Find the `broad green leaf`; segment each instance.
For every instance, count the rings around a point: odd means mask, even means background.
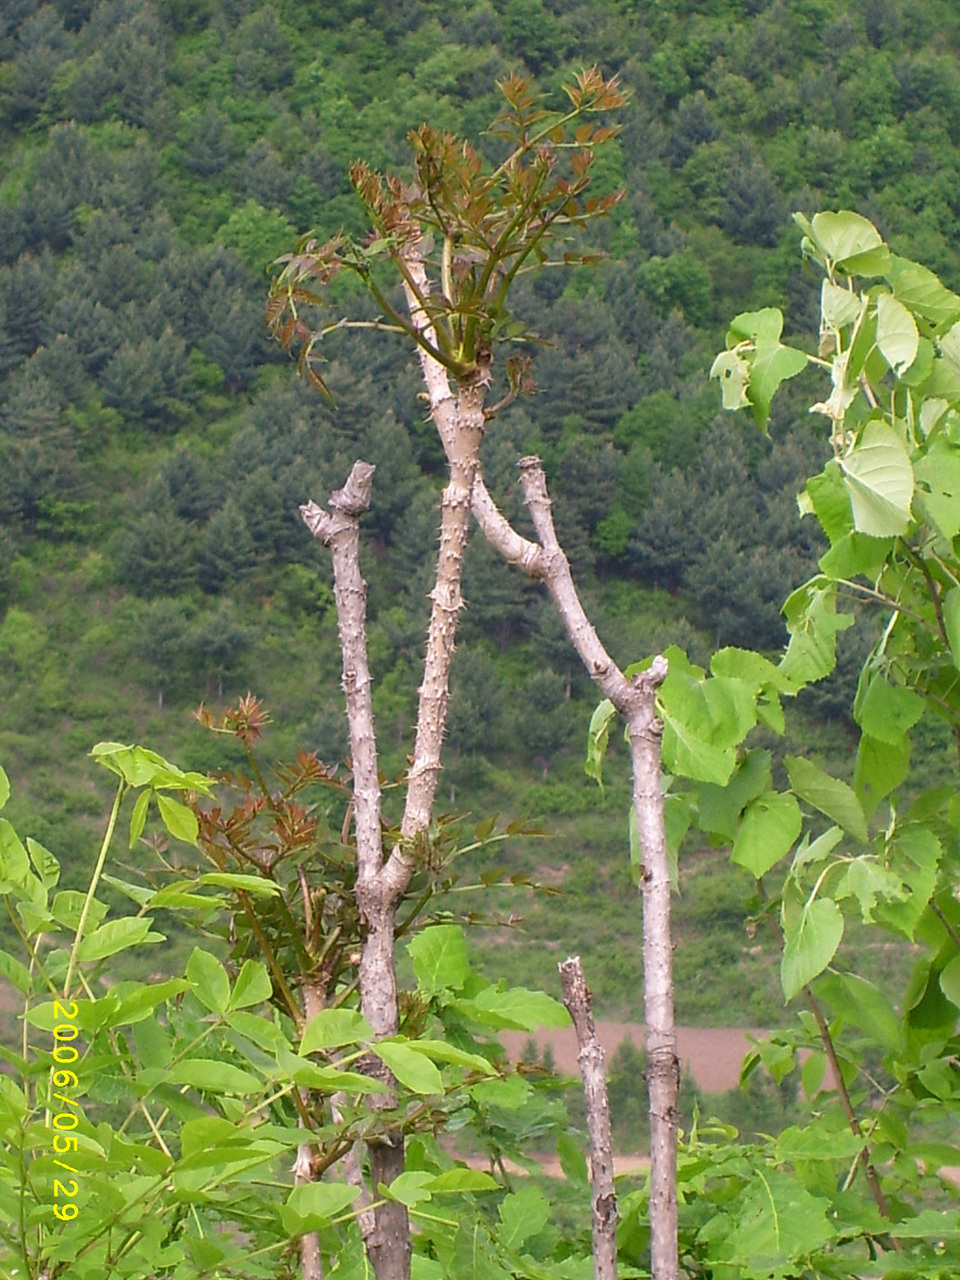
[[[148,886],[133,884],[105,873],[102,878],[105,882],[115,886],[139,905],[143,906],[150,902],[155,895],[155,891]]]
[[[564,1177],[570,1182],[577,1184],[586,1184],[588,1180],[588,1172],[586,1160],[582,1148],[572,1133],[564,1132],[557,1137],[557,1151]]]
[[[781,1162],[850,1160],[862,1150],[866,1141],[864,1137],[855,1135],[849,1128],[837,1128],[819,1118],[803,1128],[791,1125],[778,1135],[775,1148],[776,1159]]]
[[[482,1081],[469,1087],[468,1092],[480,1105],[518,1112],[528,1106],[533,1095],[532,1086],[521,1076],[514,1074],[501,1079]]]
[[[901,785],[909,772],[910,750],[909,740],[904,738],[897,744],[883,743],[865,734],[860,739],[854,768],[853,785],[867,817],[871,817],[882,799]]]
[[[692,823],[694,814],[689,793],[679,794],[668,794],[664,796],[664,822],[669,872],[671,887],[674,891],[679,891],[678,857],[681,844]],[[632,803],[628,811],[628,835],[631,863],[639,871],[643,863],[643,853],[635,807]]]
[[[48,889],[53,887],[58,883],[60,874],[60,864],[56,857],[42,845],[31,837],[27,837],[26,843],[31,861],[44,887]]]
[[[821,898],[805,905],[796,928],[789,932],[785,930],[786,941],[781,964],[781,982],[786,999],[790,1000],[826,968],[835,954],[844,933],[844,922],[840,910],[832,900]]]
[[[854,323],[859,315],[862,303],[859,295],[850,289],[835,285],[829,278],[825,277],[821,289],[821,314],[823,327],[838,331]]]
[[[866,821],[861,805],[854,791],[845,783],[826,774],[810,762],[802,758],[787,756],[784,761],[794,793],[837,823],[862,843],[866,843],[868,837]]]
[[[0,768],[0,810],[4,807],[8,800],[10,795],[10,786],[8,776],[1,766]]]
[[[829,828],[813,841],[809,842],[809,833],[805,835],[803,841],[796,851],[792,865],[795,870],[805,866],[812,866],[827,859],[843,838],[843,832],[838,826]]]
[[[198,878],[197,883],[201,885],[211,885],[242,890],[247,892],[264,896],[272,896],[281,893],[280,887],[274,882],[258,876],[236,873],[205,873]]]
[[[662,751],[665,765],[671,772],[697,780],[723,786],[731,776],[736,761],[736,747],[715,747],[698,738],[686,724],[661,710],[661,718],[664,724]]]
[[[595,709],[592,715],[588,731],[587,757],[584,768],[587,775],[595,779],[602,788],[602,773],[603,761],[606,754],[611,723],[616,715],[616,710],[610,699],[605,699]]]
[[[755,748],[746,752],[736,771],[725,787],[703,785],[698,790],[700,830],[721,836],[732,843],[736,839],[740,814],[748,804],[769,789],[771,777],[771,757],[769,752]]]
[[[960,531],[960,449],[941,436],[934,443],[927,454],[914,465],[914,472],[918,484],[917,499],[924,512],[947,541],[951,541]]]
[[[891,286],[895,296],[915,314],[937,325],[960,316],[960,297],[946,288],[934,273],[916,263],[892,255],[889,266],[884,273]]]
[[[381,1194],[410,1208],[416,1205],[430,1200],[432,1193],[427,1184],[431,1182],[434,1176],[428,1171],[415,1170],[402,1173],[385,1188],[381,1185]]]
[[[294,1188],[280,1212],[284,1228],[290,1236],[298,1236],[323,1228],[349,1208],[361,1193],[359,1187],[343,1183],[321,1182],[316,1181]]]
[[[431,1194],[442,1194],[501,1190],[501,1184],[485,1171],[461,1167],[457,1167],[433,1176],[425,1185]]]
[[[943,993],[954,1005],[960,1007],[960,954],[948,962],[940,974],[940,986]]]
[[[802,826],[802,815],[795,797],[788,793],[778,793],[770,791],[750,802],[745,809],[731,856],[733,862],[746,868],[758,879],[768,872],[789,850],[800,834]]]
[[[814,241],[835,264],[843,265],[850,259],[879,250],[885,244],[875,226],[859,214],[846,210],[837,212],[825,211],[816,214],[809,225]]]
[[[32,990],[32,981],[29,970],[17,959],[5,951],[0,951],[0,975],[24,995],[29,995]]]
[[[890,870],[906,884],[909,891],[901,902],[878,902],[875,911],[876,919],[897,930],[913,942],[915,929],[925,911],[936,886],[938,868],[942,854],[940,842],[932,832],[923,826],[909,825],[897,830],[887,848],[887,864]]]
[[[323,1066],[310,1059],[293,1054],[284,1043],[277,1043],[275,1050],[277,1063],[283,1078],[291,1080],[304,1087],[323,1092],[332,1093],[343,1091],[353,1094],[388,1093],[386,1086],[371,1076],[344,1070],[331,1066]],[[242,1015],[237,1014],[228,1016],[231,1023]]]
[[[477,1221],[469,1219],[460,1223],[454,1242],[454,1253],[453,1264],[447,1273],[458,1280],[510,1280],[514,1273],[513,1269],[508,1272],[496,1261],[497,1253],[489,1234]]]
[[[726,341],[731,347],[744,342],[753,342],[757,344],[774,344],[778,342],[783,329],[783,317],[781,311],[774,307],[768,307],[757,311],[738,314],[731,322]]]
[[[877,298],[877,346],[892,370],[898,377],[910,367],[917,355],[919,344],[919,334],[913,317],[906,307],[891,294],[881,293]]]
[[[0,819],[0,860],[2,880],[14,884],[22,884],[29,871],[29,860],[27,852],[13,827],[7,819]]]
[[[182,979],[170,979],[165,981],[141,986],[139,990],[125,996],[107,1021],[110,1027],[133,1024],[150,1015],[155,1007],[189,988],[189,983]]]
[[[755,1280],[801,1274],[810,1269],[796,1260],[806,1258],[833,1238],[836,1230],[827,1216],[831,1201],[810,1194],[798,1180],[785,1174],[754,1166],[736,1216],[736,1225],[732,1235],[733,1260],[738,1269],[733,1274],[748,1276]]]
[[[854,624],[854,615],[836,612],[836,585],[823,578],[815,578],[791,594],[783,606],[783,611],[791,638],[787,651],[779,666],[780,673],[800,686],[820,679],[829,674],[836,664],[836,634]]]
[[[144,942],[156,942],[166,940],[162,934],[150,934],[152,919],[148,917],[123,917],[106,923],[85,937],[78,948],[77,956],[80,961],[92,961],[102,959]]]
[[[539,1189],[533,1186],[526,1186],[507,1195],[500,1204],[498,1211],[501,1223],[498,1234],[500,1242],[505,1249],[515,1251],[530,1237],[541,1231],[550,1218],[550,1205]]]
[[[755,356],[751,364],[747,395],[753,408],[754,418],[761,430],[765,431],[772,401],[781,383],[803,372],[808,362],[808,356],[802,351],[782,345],[762,345],[758,342]]]
[[[153,793],[149,788],[144,788],[138,796],[130,819],[129,840],[128,848],[133,849],[142,834],[145,824],[150,800]]]
[[[195,996],[207,1008],[219,1014],[224,1013],[228,1006],[230,994],[230,985],[228,976],[222,964],[212,955],[196,947],[191,955],[186,968],[186,975],[192,985]]]
[[[852,531],[853,519],[850,497],[844,484],[842,474],[837,463],[832,459],[819,474],[807,480],[806,491],[810,504],[832,545]]]
[[[531,1031],[544,1027],[565,1027],[570,1025],[569,1015],[563,1005],[543,992],[518,987],[502,990],[495,986],[489,986],[477,994],[471,1003],[478,1009],[502,1019],[506,1019],[503,1025]]]
[[[946,594],[943,600],[942,609],[945,629],[950,648],[954,667],[960,672],[960,588],[953,587]]]
[[[840,460],[851,499],[855,526],[860,532],[879,537],[898,536],[906,532],[911,516],[910,510],[914,487],[913,471],[908,454],[898,434],[885,422],[874,419],[867,423],[857,444]]]
[[[462,1066],[470,1070],[481,1072],[486,1075],[497,1075],[497,1069],[489,1060],[476,1053],[472,1053],[444,1041],[418,1039],[410,1042],[410,1049],[435,1060]]]
[[[462,929],[457,925],[435,925],[424,929],[407,944],[407,950],[412,960],[419,987],[426,995],[431,996],[442,990],[455,990],[462,986],[470,971],[467,948]]]
[[[259,1004],[270,999],[273,988],[272,982],[265,965],[258,961],[245,960],[230,995],[228,1008],[234,1010]]]
[[[146,786],[198,791],[209,796],[211,792],[211,780],[201,773],[184,772],[153,751],[137,746],[130,746],[113,742],[98,743],[89,754],[106,767],[123,778],[132,787]]]
[[[819,568],[830,580],[851,579],[861,576],[874,583],[878,578],[894,545],[894,538],[878,538],[853,530],[838,541],[820,558]]]
[[[818,982],[817,993],[826,999],[836,1014],[874,1039],[886,1049],[898,1049],[901,1039],[901,1020],[886,994],[865,978],[851,973],[830,973]]]
[[[298,1051],[302,1055],[324,1049],[373,1040],[374,1034],[371,1027],[358,1011],[347,1009],[327,1009],[316,1014],[306,1026]]]
[[[226,1020],[230,1027],[265,1051],[275,1053],[279,1045],[286,1045],[286,1038],[280,1028],[273,1022],[264,1017],[243,1011],[229,1012]]]
[[[214,1059],[189,1058],[169,1068],[166,1076],[172,1083],[188,1085],[208,1093],[225,1093],[235,1095],[258,1094],[264,1085],[258,1077],[231,1064]]]
[[[868,856],[851,860],[834,892],[835,900],[841,900],[846,897],[854,897],[859,904],[861,916],[866,924],[875,920],[874,912],[878,899],[882,901],[900,901],[906,897],[906,889],[900,877],[877,862],[874,858]]]
[[[161,817],[167,829],[174,837],[192,845],[197,846],[198,824],[195,814],[185,805],[169,797],[158,793],[156,797]]]
[[[443,1082],[439,1070],[427,1057],[414,1051],[407,1045],[389,1041],[379,1041],[372,1046],[374,1053],[379,1056],[400,1083],[416,1093],[426,1095],[443,1093]]]
[[[711,367],[709,376],[720,381],[723,409],[730,411],[735,411],[749,405],[746,392],[750,371],[749,363],[736,351],[728,350],[718,354]]]
[[[795,691],[793,685],[784,678],[778,667],[764,656],[754,651],[728,646],[714,653],[710,661],[710,670],[713,676],[735,679],[746,685],[751,693],[755,693],[767,687],[772,687],[779,692],[790,693]]]
[[[921,718],[924,708],[924,702],[917,694],[904,686],[889,684],[881,673],[875,673],[873,677],[863,682],[854,705],[854,716],[864,733],[877,740],[894,746],[899,745],[904,736]]]

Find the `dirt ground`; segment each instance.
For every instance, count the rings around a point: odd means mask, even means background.
[[[699,1088],[705,1093],[721,1093],[738,1085],[742,1061],[751,1048],[749,1037],[763,1038],[765,1032],[755,1029],[731,1028],[699,1028],[677,1027],[678,1050],[683,1070],[689,1073]],[[578,1048],[574,1028],[570,1028],[541,1032],[533,1037],[540,1049],[549,1044],[552,1049],[557,1069],[564,1074],[578,1074],[577,1056]],[[628,1039],[640,1050],[644,1046],[644,1028],[642,1024],[598,1021],[596,1027],[608,1064],[621,1042]],[[520,1057],[529,1038],[526,1033],[505,1031],[500,1038],[513,1061]]]

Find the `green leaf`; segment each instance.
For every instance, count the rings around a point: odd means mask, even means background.
[[[482,1081],[469,1087],[468,1092],[480,1105],[512,1111],[520,1111],[529,1105],[533,1095],[533,1090],[530,1084],[519,1075],[511,1075],[501,1079]]]
[[[877,901],[900,901],[907,895],[900,877],[880,864],[871,857],[861,857],[850,861],[834,892],[835,899],[839,901],[846,897],[854,897],[860,906],[861,916],[865,924],[875,920],[874,912]]]
[[[585,1156],[581,1146],[571,1132],[563,1132],[557,1138],[557,1151],[562,1171],[565,1178],[572,1183],[586,1184],[588,1180],[588,1171]]]
[[[167,829],[174,837],[192,845],[196,846],[198,835],[198,823],[195,814],[184,804],[158,793],[156,797],[161,817]]]
[[[791,378],[802,372],[807,367],[808,357],[803,351],[782,345],[762,345],[758,342],[755,356],[751,366],[747,395],[753,408],[754,418],[761,430],[765,431],[773,398],[782,382]]]
[[[393,1180],[385,1189],[381,1183],[380,1194],[386,1198],[403,1204],[409,1208],[431,1199],[432,1192],[427,1186],[435,1176],[427,1171],[417,1171],[406,1171]]]
[[[910,941],[936,887],[938,867],[942,856],[942,848],[936,836],[924,826],[910,825],[898,829],[887,848],[887,866],[906,884],[909,891],[902,901],[878,903],[874,914],[878,920],[904,934]]]
[[[771,776],[771,757],[769,752],[755,748],[746,752],[735,773],[725,787],[702,785],[698,791],[700,829],[720,836],[732,843],[737,837],[739,817],[746,806],[770,788]]]
[[[859,214],[845,210],[837,212],[824,211],[816,214],[809,225],[815,243],[837,265],[847,264],[849,260],[875,252],[883,247],[884,243],[875,226]]]
[[[854,624],[854,615],[836,613],[836,585],[823,578],[815,578],[791,594],[783,606],[783,611],[791,638],[787,651],[780,664],[779,671],[799,687],[822,678],[830,673],[836,664],[836,634]]]
[[[821,291],[821,315],[824,326],[837,331],[853,324],[859,316],[862,304],[859,295],[850,289],[841,287],[833,283],[829,278],[825,277],[822,282]]]
[[[949,320],[960,316],[960,297],[946,288],[934,273],[916,263],[892,255],[888,269],[884,273],[893,290],[895,296],[914,313],[938,326]]]
[[[208,1093],[225,1093],[235,1095],[258,1094],[264,1085],[258,1077],[231,1064],[214,1059],[189,1058],[167,1069],[166,1078],[172,1083],[185,1084]]]
[[[197,791],[209,796],[211,792],[211,781],[205,775],[194,772],[184,772],[153,751],[137,746],[130,746],[113,742],[98,743],[89,754],[106,767],[123,778],[131,786],[137,788],[144,786]]]
[[[508,1250],[515,1251],[529,1238],[539,1233],[548,1222],[550,1215],[550,1205],[539,1189],[533,1186],[525,1186],[517,1191],[507,1195],[500,1204],[498,1211],[501,1224],[498,1234],[501,1245]]]
[[[754,1280],[775,1276],[780,1280],[791,1274],[796,1275],[810,1269],[796,1260],[805,1259],[833,1238],[836,1230],[826,1215],[831,1201],[810,1194],[798,1180],[785,1174],[754,1167],[736,1215],[736,1224],[731,1239],[736,1275],[750,1276]]]
[[[143,906],[150,902],[155,895],[155,891],[147,886],[133,884],[105,873],[102,880],[115,886],[139,905]]]
[[[8,777],[5,771],[0,766],[0,810],[4,807],[8,800],[10,795],[10,785]]]
[[[844,484],[841,471],[835,460],[830,460],[820,474],[812,477],[807,481],[806,490],[812,508],[831,543],[836,543],[853,530],[853,519],[850,497]]]
[[[802,826],[802,815],[795,797],[788,793],[778,793],[770,791],[749,803],[744,812],[730,861],[746,868],[758,879],[773,867],[789,850],[800,834]]]
[[[513,1029],[531,1031],[544,1027],[565,1027],[570,1025],[569,1015],[563,1006],[544,993],[520,988],[502,989],[498,986],[490,985],[470,1000],[457,1000],[453,1007],[460,1009],[483,1024],[496,1029]]]
[[[749,363],[736,351],[725,351],[718,354],[711,367],[709,376],[719,380],[722,394],[722,405],[725,410],[735,411],[750,404],[746,392],[750,371]]]
[[[418,1039],[409,1043],[412,1050],[435,1060],[462,1066],[473,1071],[479,1071],[486,1075],[497,1075],[497,1069],[489,1060],[476,1053],[472,1053],[444,1041]]]
[[[444,990],[456,990],[462,986],[470,971],[467,948],[462,929],[457,925],[435,925],[424,929],[407,944],[407,950],[412,960],[419,987],[428,997]]]
[[[910,510],[914,486],[913,472],[909,457],[899,435],[885,422],[873,419],[866,424],[859,440],[847,455],[839,460],[844,473],[851,501],[855,526],[859,531],[878,537],[899,536],[906,532],[911,518]]]
[[[960,1007],[960,955],[953,958],[941,971],[939,981],[942,992],[954,1005]]]
[[[26,843],[30,859],[45,889],[50,889],[58,883],[60,874],[60,864],[56,857],[42,845],[31,837],[27,837]]]
[[[258,876],[236,873],[205,873],[198,878],[197,883],[201,885],[211,885],[243,890],[247,892],[264,896],[274,896],[281,892],[280,887],[274,882]]]
[[[379,1041],[372,1046],[374,1054],[378,1055],[400,1083],[416,1093],[424,1095],[440,1094],[444,1092],[442,1077],[436,1066],[425,1056],[414,1051],[407,1045],[389,1041]]]
[[[838,826],[829,828],[813,841],[808,843],[809,833],[805,835],[803,841],[796,851],[792,865],[795,869],[825,861],[843,838],[843,832]]]
[[[752,342],[756,344],[774,344],[778,342],[782,331],[783,319],[781,311],[774,307],[768,307],[757,311],[738,314],[731,322],[726,339],[729,346],[735,346],[744,342]]]
[[[186,968],[186,975],[192,985],[195,996],[207,1008],[219,1014],[224,1013],[228,1006],[230,994],[229,978],[222,964],[212,955],[196,947],[191,955]]]
[[[347,1009],[325,1009],[315,1015],[306,1026],[298,1051],[302,1055],[324,1049],[371,1041],[374,1037],[373,1030],[358,1011]]]
[[[108,1025],[112,1027],[137,1023],[152,1013],[156,1006],[188,989],[190,984],[182,979],[170,979],[163,982],[146,985],[124,997],[114,1012],[109,1016]]]
[[[722,786],[729,780],[736,763],[736,747],[716,747],[706,743],[692,732],[686,724],[661,710],[661,718],[664,724],[662,751],[664,762],[671,772],[697,780]]]
[[[770,686],[778,692],[790,693],[794,691],[792,684],[784,678],[779,669],[769,659],[754,651],[728,646],[715,652],[710,661],[710,670],[713,676],[735,679],[746,685],[752,695]]]
[[[781,983],[786,999],[790,1000],[826,968],[835,954],[844,933],[843,917],[835,902],[829,899],[817,899],[804,905],[796,929],[788,932],[785,928],[786,942],[781,964]]]
[[[9,821],[5,819],[0,819],[0,878],[12,884],[22,884],[29,871],[29,860],[27,852]]]
[[[820,559],[819,568],[830,580],[851,579],[861,576],[873,582],[878,578],[894,545],[894,538],[882,539],[858,532],[852,531],[833,545]]]
[[[865,734],[860,739],[854,769],[853,784],[866,816],[871,817],[884,797],[900,786],[907,776],[909,770],[910,752],[909,740],[905,738],[896,744],[883,743]]]
[[[960,531],[960,449],[940,435],[931,447],[928,453],[913,466],[918,486],[917,498],[925,514],[947,541],[951,541]]]
[[[913,317],[906,307],[891,294],[881,293],[877,298],[877,345],[884,358],[898,377],[910,367],[917,355],[919,344],[919,334]]]
[[[960,672],[960,588],[954,587],[945,595],[942,605],[943,618],[954,666]]]
[[[854,705],[854,716],[864,733],[879,741],[895,746],[900,744],[904,736],[921,718],[924,708],[924,702],[917,694],[904,686],[889,684],[879,671],[864,682],[862,690],[858,687],[858,695]]]
[[[0,975],[25,996],[29,995],[32,990],[32,980],[29,970],[17,959],[5,951],[0,951]]]
[[[431,1194],[447,1194],[452,1193],[498,1191],[502,1189],[500,1184],[490,1175],[482,1171],[463,1167],[458,1167],[443,1172],[431,1178],[425,1185]]]
[[[164,941],[163,935],[153,934],[148,937],[153,919],[146,917],[123,917],[106,923],[84,938],[77,951],[77,958],[81,961],[92,961],[102,959],[144,942]]]
[[[867,1140],[852,1133],[849,1128],[839,1129],[825,1122],[822,1117],[803,1127],[789,1126],[778,1135],[775,1148],[776,1159],[781,1162],[850,1160],[862,1150]]]
[[[145,788],[138,796],[131,816],[129,834],[129,849],[133,848],[142,834],[145,824],[150,800],[153,793],[149,788]]]
[[[259,1004],[270,999],[273,989],[272,982],[265,966],[260,961],[245,960],[230,996],[227,1008],[234,1010]]]
[[[587,775],[595,779],[602,788],[602,767],[607,748],[611,723],[616,714],[616,710],[610,699],[605,699],[595,709],[592,715],[588,731],[587,757],[584,768]]]
[[[788,756],[784,761],[794,793],[837,823],[862,843],[866,843],[868,837],[866,821],[861,805],[854,791],[845,783],[826,774],[810,762],[801,758]]]
[[[897,1050],[901,1039],[901,1019],[883,991],[863,977],[850,973],[830,973],[818,982],[817,993],[826,999],[836,1014],[874,1039],[886,1049]]]
[[[321,1182],[311,1182],[293,1189],[279,1213],[285,1230],[291,1236],[300,1236],[327,1226],[334,1219],[340,1216],[360,1195],[361,1188],[343,1183]]]

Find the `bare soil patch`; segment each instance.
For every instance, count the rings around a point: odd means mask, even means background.
[[[677,1027],[678,1052],[683,1070],[689,1073],[698,1087],[705,1093],[721,1093],[738,1085],[741,1065],[751,1046],[749,1037],[764,1038],[766,1033],[760,1029],[742,1028],[703,1028]],[[578,1047],[574,1029],[570,1027],[557,1030],[543,1031],[533,1037],[540,1051],[548,1044],[552,1050],[557,1069],[564,1074],[578,1074]],[[597,1032],[608,1063],[623,1040],[630,1040],[639,1050],[644,1047],[644,1024],[598,1021]],[[506,1031],[502,1035],[502,1042],[512,1060],[519,1060],[530,1037],[526,1033]]]

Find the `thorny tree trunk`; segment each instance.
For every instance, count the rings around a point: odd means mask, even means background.
[[[616,1231],[618,1214],[614,1180],[614,1168],[609,1106],[604,1067],[604,1052],[597,1037],[592,1011],[592,996],[586,985],[579,957],[572,957],[559,964],[564,1003],[574,1024],[579,1046],[578,1061],[583,1081],[590,1152],[592,1192],[592,1249],[595,1280],[617,1280],[617,1254]]]
[[[420,691],[415,745],[399,839],[385,862],[381,840],[380,799],[365,628],[365,586],[359,568],[359,516],[368,505],[373,467],[357,462],[345,487],[332,495],[329,515],[311,502],[301,509],[307,525],[332,551],[353,767],[358,861],[357,900],[365,931],[359,970],[361,1010],[378,1037],[397,1033],[399,1018],[394,954],[396,911],[416,868],[418,848],[428,831],[432,817],[449,696],[449,675],[460,609],[463,556],[469,530],[472,494],[484,424],[483,400],[490,380],[488,360],[452,392],[442,367],[421,352],[422,369],[432,415],[442,439],[449,464],[449,479],[442,498],[440,543],[422,685]],[[410,1272],[410,1230],[406,1207],[393,1201],[376,1208],[374,1229],[366,1236],[367,1249],[377,1280],[408,1280]],[[397,1131],[369,1144],[370,1178],[374,1194],[379,1183],[390,1184],[404,1169],[403,1135]],[[424,268],[414,255],[408,265],[423,294],[428,289]],[[426,334],[431,329],[412,292],[409,296],[413,320]]]
[[[531,457],[520,460],[521,488],[540,543],[520,537],[498,510],[479,476],[474,487],[474,512],[487,538],[506,558],[546,584],[558,608],[570,638],[591,677],[627,721],[633,768],[633,795],[643,859],[642,877],[644,988],[648,1084],[650,1095],[651,1169],[650,1219],[653,1280],[678,1280],[676,1174],[677,1112],[679,1073],[673,1010],[672,953],[670,934],[670,884],[660,772],[661,725],[655,714],[656,691],[667,675],[667,661],[656,657],[649,669],[628,680],[609,656],[582,608],[566,558],[556,538],[544,474],[539,459]]]

